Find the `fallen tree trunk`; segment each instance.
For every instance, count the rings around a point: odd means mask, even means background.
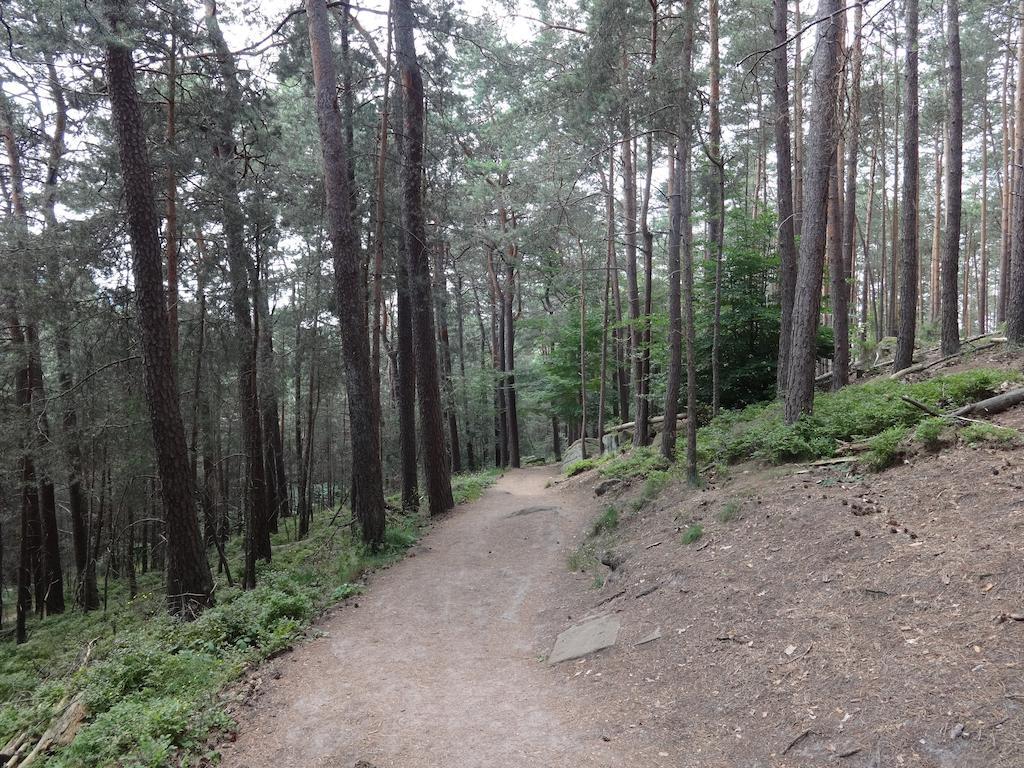
[[[963,406],[948,415],[958,417],[974,414],[989,415],[1003,412],[1024,402],[1024,386],[981,401]]]
[[[921,362],[903,369],[892,374],[890,378],[897,380],[901,379],[911,374],[925,371],[966,354],[985,350],[1006,342],[1006,337],[996,338],[986,344],[979,346],[967,347],[966,345],[958,352],[930,362]]]

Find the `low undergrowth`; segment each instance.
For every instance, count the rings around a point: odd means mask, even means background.
[[[741,410],[722,413],[698,432],[698,450],[703,463],[726,465],[748,459],[759,459],[770,463],[827,458],[835,454],[841,443],[871,440],[866,461],[871,468],[881,469],[899,459],[902,442],[925,421],[930,423],[923,428],[925,438],[938,439],[935,426],[925,412],[901,400],[900,395],[906,395],[940,411],[949,410],[991,395],[1006,381],[1020,379],[1019,374],[1002,369],[977,369],[910,383],[885,378],[832,393],[823,393],[816,396],[814,412],[789,425],[783,423],[781,403],[758,404]]]
[[[29,624],[29,641],[20,646],[5,642],[0,648],[0,747],[18,734],[29,732],[36,739],[73,697],[79,697],[88,709],[88,719],[71,744],[34,763],[59,768],[195,766],[208,757],[206,743],[210,732],[232,726],[217,694],[253,665],[290,647],[325,607],[362,592],[361,575],[396,560],[420,538],[422,519],[414,515],[389,517],[384,546],[374,553],[363,546],[352,530],[323,513],[313,524],[309,538],[291,542],[284,530],[273,538],[273,561],[258,565],[258,586],[251,592],[228,586],[224,575],[217,576],[216,605],[191,623],[166,616],[160,573],[152,572],[138,576],[139,594],[131,600],[121,583],[110,583],[107,610],[85,614],[75,611]],[[453,495],[458,503],[475,499],[501,475],[497,469],[453,477]],[[241,572],[240,540],[232,540],[226,548],[234,576]]]
[[[498,468],[487,468],[476,472],[464,473],[452,476],[452,490],[455,503],[460,504],[477,500],[487,488],[494,484],[501,476],[502,470]]]

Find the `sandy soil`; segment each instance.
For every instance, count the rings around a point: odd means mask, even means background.
[[[477,502],[461,507],[435,527],[410,557],[373,578],[367,594],[339,608],[319,626],[326,635],[305,644],[261,671],[262,693],[240,711],[237,740],[221,747],[226,768],[312,768],[319,766],[350,768],[361,759],[381,768],[515,768],[653,765],[644,755],[655,748],[648,743],[629,751],[617,742],[604,740],[608,728],[591,697],[580,697],[560,674],[542,662],[558,632],[573,622],[562,608],[567,584],[580,593],[588,588],[566,572],[566,557],[589,512],[545,488],[553,469],[511,471]]]

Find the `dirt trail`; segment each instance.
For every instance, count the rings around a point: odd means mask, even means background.
[[[588,510],[567,503],[567,496],[544,489],[552,469],[511,471],[476,502],[457,509],[425,538],[414,555],[375,577],[367,594],[334,613],[320,627],[326,634],[275,662],[263,695],[241,715],[237,741],[222,748],[226,768],[351,767],[360,759],[382,768],[598,767],[651,764],[640,754],[624,754],[625,745],[602,740],[609,727],[599,713],[563,684],[565,676],[540,662],[559,630],[571,622],[563,609],[567,579],[565,558]]]

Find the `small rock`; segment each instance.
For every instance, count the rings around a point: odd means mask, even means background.
[[[953,726],[950,735],[951,740],[957,740],[965,735],[965,727],[963,723],[958,723]]]
[[[609,478],[604,480],[593,489],[596,496],[602,496],[610,490],[621,484],[621,480],[617,478]]]

